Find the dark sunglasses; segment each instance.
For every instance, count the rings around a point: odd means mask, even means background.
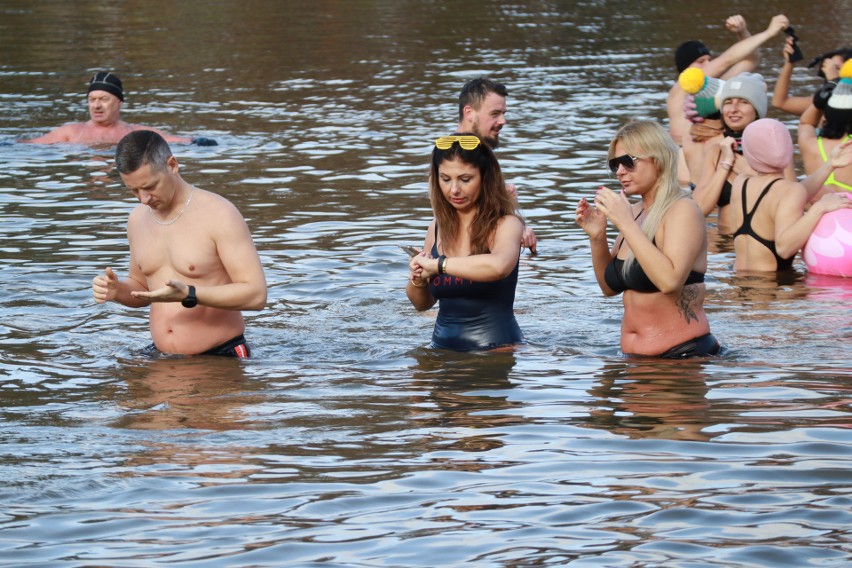
[[[636,165],[635,162],[641,158],[626,154],[608,160],[608,167],[612,174],[615,175],[620,164],[628,171],[633,171]]]

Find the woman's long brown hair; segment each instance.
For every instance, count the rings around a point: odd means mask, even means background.
[[[454,142],[448,149],[442,150],[437,147],[433,148],[429,180],[430,199],[434,215],[442,237],[448,242],[459,243],[459,219],[455,209],[445,198],[441,190],[439,180],[439,167],[444,161],[458,160],[478,168],[481,178],[481,187],[479,197],[476,204],[477,212],[470,230],[471,254],[482,254],[490,252],[489,243],[500,219],[508,215],[514,215],[523,220],[517,210],[513,199],[506,189],[505,183],[500,166],[492,150],[482,142],[472,150],[462,149],[458,142]],[[457,133],[458,136],[474,136],[469,133]]]

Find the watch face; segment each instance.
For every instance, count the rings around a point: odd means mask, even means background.
[[[188,286],[188,293],[187,297],[182,300],[181,303],[183,307],[190,308],[197,306],[197,300],[194,286]]]

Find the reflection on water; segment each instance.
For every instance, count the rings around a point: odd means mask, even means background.
[[[711,34],[731,12],[745,10],[752,32],[760,31],[778,7],[724,3],[689,6],[671,3],[531,1],[448,5],[402,0],[212,3],[67,3],[14,1],[0,5],[0,222],[0,441],[0,558],[9,565],[108,565],[197,564],[254,566],[339,565],[807,566],[848,564],[850,383],[850,280],[806,274],[800,261],[790,280],[732,273],[732,241],[711,231],[706,307],[714,334],[732,351],[727,358],[680,362],[620,359],[618,352],[621,300],[602,297],[593,276],[586,238],[572,220],[577,200],[608,180],[603,163],[610,134],[629,117],[664,118],[664,93],[674,79],[670,48],[698,32],[715,53],[731,38]],[[137,354],[150,341],[146,311],[93,303],[90,278],[106,266],[127,273],[126,219],[135,202],[112,168],[111,149],[15,144],[15,140],[85,116],[84,89],[93,69],[114,68],[127,88],[124,118],[179,134],[212,136],[219,147],[174,146],[185,179],[232,199],[250,224],[270,285],[268,309],[246,315],[254,357],[243,362],[208,357],[149,359]],[[455,128],[457,92],[465,80],[484,73],[509,84],[508,119],[498,157],[539,240],[539,256],[522,258],[516,312],[529,343],[509,353],[461,354],[428,350],[435,312],[416,313],[404,297],[407,258],[397,245],[419,243],[430,219],[425,176],[431,138]],[[835,48],[852,35],[841,1],[820,7],[796,0],[784,4],[808,56]],[[761,70],[772,83],[781,41],[764,48]],[[793,76],[794,94],[807,94],[816,80],[802,67]]]
[[[162,430],[189,428],[220,431],[250,427],[250,414],[243,414],[241,409],[247,405],[261,401],[263,397],[253,396],[246,392],[253,389],[237,359],[211,357],[186,358],[154,358],[137,361],[127,361],[120,392],[115,392],[113,384],[104,394],[104,399],[113,401],[125,409],[125,413],[113,424],[118,428],[132,428]]]
[[[509,378],[516,356],[513,350],[490,353],[456,353],[444,350],[421,349],[414,353],[417,365],[412,368],[412,385],[429,393],[421,400],[413,401],[412,410],[416,410],[416,420],[421,428],[430,433],[430,445],[439,445],[447,449],[470,452],[493,450],[502,446],[501,436],[492,431],[497,428],[525,423],[520,413],[521,404],[509,400],[508,392],[513,386]],[[454,467],[451,463],[447,463],[448,468]]]
[[[600,373],[598,381],[589,392],[599,400],[589,417],[589,426],[612,431],[633,438],[651,438],[675,440],[707,441],[712,437],[707,428],[715,425],[711,413],[712,408],[708,399],[707,375],[704,371],[705,362],[685,361],[681,364],[673,365],[650,360],[646,362],[630,362],[609,366]]]

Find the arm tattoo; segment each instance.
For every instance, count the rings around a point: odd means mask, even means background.
[[[688,285],[683,287],[677,301],[678,309],[685,319],[688,325],[692,319],[698,322],[698,317],[694,309],[694,304],[698,297],[698,293],[697,286],[692,285]]]

